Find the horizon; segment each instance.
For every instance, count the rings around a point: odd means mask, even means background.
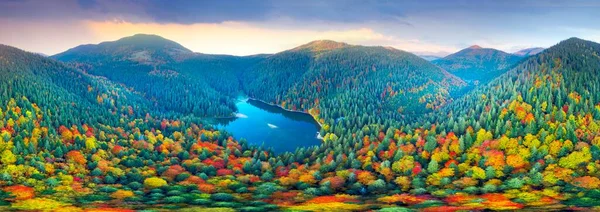
[[[176,42],[195,52],[210,54],[223,54],[241,56],[260,54],[271,54],[287,50],[314,40],[331,40],[355,45],[392,47],[419,55],[445,56],[473,45],[496,49],[509,53],[513,53],[523,49],[538,47],[547,48],[572,36],[600,43],[600,33],[595,22],[600,3],[588,0],[568,1],[557,0],[548,2],[522,1],[483,2],[475,1],[443,1],[433,0],[421,2],[413,1],[393,2],[376,0],[365,4],[358,1],[348,2],[334,1],[322,2],[264,1],[197,2],[177,1],[170,3],[159,1],[124,2],[118,1],[73,0],[61,1],[0,1],[0,25],[10,29],[0,35],[0,43],[33,52],[54,55],[80,45],[111,41],[136,34],[154,34]]]
[[[510,54],[515,54],[520,51],[534,49],[538,48],[545,49],[549,48],[561,42],[569,39],[574,38],[585,40],[581,38],[575,37],[571,37],[560,40],[556,42],[556,43],[546,47],[531,47],[520,49],[516,51],[510,52],[504,51],[500,49],[491,48],[491,47],[482,46],[475,44],[458,50],[454,52],[450,52],[442,56],[437,55],[433,54],[421,54],[413,52],[408,51],[391,46],[375,45],[365,45],[348,43],[346,42],[328,39],[321,39],[309,41],[298,45],[288,49],[284,49],[280,51],[272,53],[260,53],[245,55],[224,54],[216,53],[197,52],[190,48],[174,40],[169,39],[156,34],[136,33],[138,34],[134,34],[113,40],[102,41],[97,43],[90,43],[82,44],[75,46],[69,48],[65,50],[58,53],[49,55],[42,52],[37,52],[21,49],[29,52],[39,54],[50,57],[60,54],[81,46],[95,45],[99,45],[103,43],[111,42],[115,42],[125,38],[134,37],[140,35],[158,36],[159,37],[166,40],[172,41],[193,52],[194,53],[201,54],[220,55],[237,56],[242,57],[246,56],[263,55],[270,55],[275,54],[286,51],[295,49],[302,46],[307,45],[314,42],[321,41],[327,41],[344,44],[351,46],[379,47],[387,48],[391,48],[407,52],[414,54],[418,56],[429,57],[438,57],[442,58],[460,51],[468,49],[491,49],[501,51]],[[20,49],[18,47],[11,46]]]

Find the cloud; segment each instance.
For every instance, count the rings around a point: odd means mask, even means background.
[[[54,54],[80,44],[114,40],[137,33],[157,34],[176,41],[197,52],[244,55],[259,53],[272,53],[291,48],[316,39],[328,39],[363,45],[376,45],[389,46],[412,52],[442,56],[474,44],[510,51],[523,47],[541,46],[546,47],[566,38],[576,36],[598,41],[597,33],[590,30],[583,32],[564,29],[568,27],[584,29],[600,29],[600,2],[591,0],[556,0],[543,2],[532,0],[479,1],[475,0],[405,0],[401,1],[379,0],[303,0],[226,0],[222,1],[146,0],[127,1],[115,0],[0,0],[0,25],[4,29],[0,35],[0,42],[33,51]]]
[[[196,52],[220,54],[248,55],[262,53],[274,53],[293,48],[311,41],[326,39],[360,45],[390,46],[407,51],[423,51],[436,52],[457,50],[451,47],[440,46],[412,39],[403,39],[379,33],[369,28],[356,28],[339,30],[288,29],[268,28],[249,23],[237,22],[227,22],[215,24],[188,24],[135,23],[120,21],[89,21],[84,23],[94,37],[104,40],[113,40],[139,33],[156,34],[175,41]]]

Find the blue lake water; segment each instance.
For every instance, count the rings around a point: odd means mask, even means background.
[[[248,100],[241,100],[236,103],[238,111],[237,118],[229,119],[220,119],[217,128],[226,130],[232,134],[235,139],[246,139],[248,143],[260,146],[262,144],[266,148],[271,148],[277,153],[282,153],[288,151],[293,151],[299,147],[304,147],[320,145],[322,141],[316,137],[320,127],[317,122],[309,115],[304,113],[288,111],[276,106],[271,105],[255,100],[250,99]]]

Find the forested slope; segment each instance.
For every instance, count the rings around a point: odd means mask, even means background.
[[[102,76],[132,88],[141,94],[164,112],[173,111],[186,114],[193,114],[200,117],[230,117],[236,109],[233,101],[239,94],[239,82],[236,75],[241,69],[251,65],[256,61],[261,59],[261,56],[243,57],[236,57],[224,55],[208,55],[195,53],[174,42],[155,35],[138,34],[115,41],[101,43],[97,45],[82,45],[51,57],[58,60],[71,63],[76,66],[93,75]]]
[[[282,89],[284,96],[317,97],[322,114],[331,116],[343,114],[344,119],[329,120],[324,127],[328,134],[322,145],[279,155],[234,140],[225,132],[215,130],[192,118],[170,119],[154,115],[145,98],[105,79],[91,76],[55,61],[10,47],[0,46],[2,93],[0,113],[0,196],[11,203],[12,208],[26,207],[21,201],[36,200],[47,204],[28,204],[47,207],[94,204],[98,202],[123,205],[177,206],[182,204],[232,208],[251,211],[286,209],[294,210],[337,209],[368,210],[388,207],[392,204],[421,209],[425,207],[437,210],[534,209],[586,209],[599,206],[600,164],[600,44],[573,38],[564,41],[524,61],[488,84],[479,87],[436,111],[421,115],[410,122],[390,118],[382,120],[376,112],[379,106],[365,105],[355,101],[372,101],[367,96],[393,84],[371,80],[395,79],[395,75],[410,77],[417,73],[431,79],[411,79],[411,86],[426,82],[424,88],[443,89],[446,83],[458,82],[434,67],[428,72],[414,72],[419,60],[393,60],[414,57],[392,49],[359,47],[336,43],[295,49],[285,53],[308,59],[307,69],[292,77],[296,70],[282,68],[284,75],[307,81],[290,85],[279,85],[267,78],[257,84],[241,84],[243,88],[252,91],[248,86],[273,83],[274,89]],[[248,74],[263,70],[277,76],[277,69],[255,69],[271,59],[286,65],[285,59],[276,54],[258,62]],[[265,98],[281,99],[265,87]],[[291,101],[285,104],[300,108],[301,104]],[[384,61],[373,65],[369,58]],[[364,55],[368,57],[349,57],[353,55]],[[435,79],[444,83],[430,83]],[[17,200],[8,195],[19,195]],[[385,105],[394,101],[384,100]]]
[[[452,100],[451,93],[460,91],[465,85],[463,81],[413,54],[390,48],[356,46],[330,41],[315,41],[288,51],[269,56],[245,72],[242,79],[244,83],[245,92],[250,96],[294,110],[307,111],[319,118],[319,122],[334,126],[340,118],[346,121],[347,128],[358,127],[371,123],[380,123],[388,119],[402,119],[431,111],[442,107]]]
[[[511,54],[494,49],[488,48],[484,48],[477,46],[472,46],[470,47],[432,62],[440,67],[466,81],[472,85],[484,84],[507,71],[520,61],[523,57]]]
[[[1,45],[0,50],[0,72],[2,76],[1,103],[5,105],[13,98],[17,100],[24,98],[37,103],[42,112],[49,110],[56,112],[54,123],[73,124],[88,122],[111,124],[116,124],[121,116],[143,116],[148,112],[151,105],[137,94],[124,87],[100,77],[92,76],[48,58],[36,55],[12,47]]]

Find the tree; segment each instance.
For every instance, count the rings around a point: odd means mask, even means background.
[[[4,150],[2,153],[0,161],[5,165],[14,164],[16,161],[17,160],[15,155],[9,150]]]
[[[159,188],[163,186],[167,185],[167,181],[161,178],[156,177],[152,177],[150,178],[146,178],[144,181],[144,185],[145,187],[150,189]]]

